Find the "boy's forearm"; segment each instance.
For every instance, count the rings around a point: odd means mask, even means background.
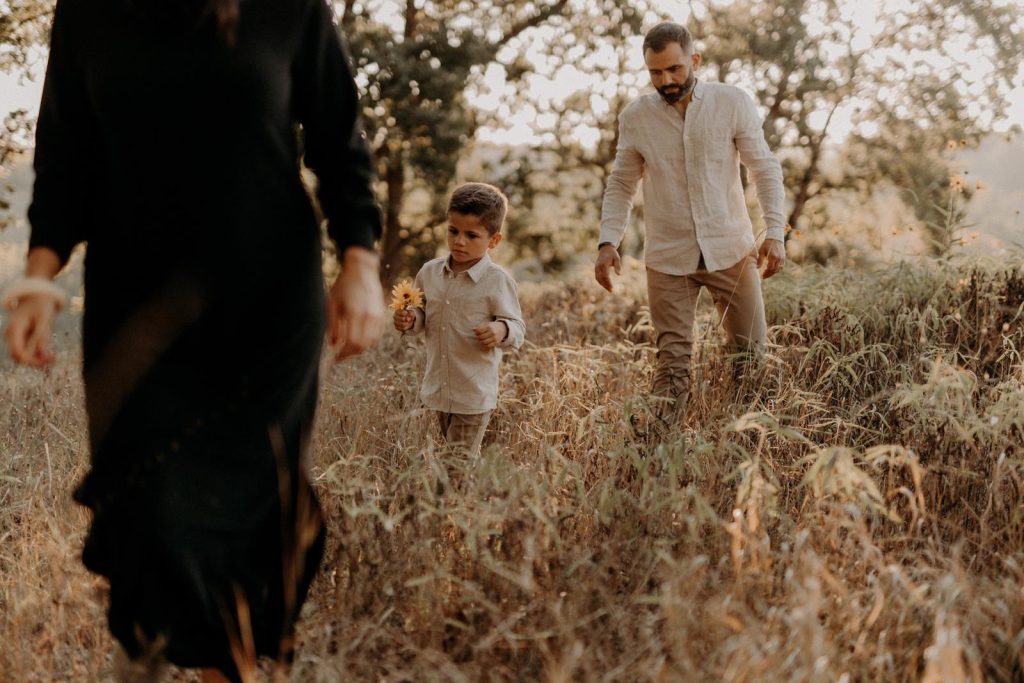
[[[413,326],[408,331],[409,334],[416,335],[421,333],[425,327],[425,311],[421,308],[410,309],[414,316]]]
[[[499,344],[500,348],[517,349],[523,344],[525,336],[525,324],[521,319],[511,318],[502,318],[498,321],[504,323],[507,330],[506,336]]]

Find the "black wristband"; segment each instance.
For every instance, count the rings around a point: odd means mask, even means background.
[[[602,247],[606,245],[610,245],[614,246],[615,245],[611,242],[606,242],[608,241],[599,243],[598,247],[598,251],[600,251]]]

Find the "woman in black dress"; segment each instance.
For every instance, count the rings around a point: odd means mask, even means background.
[[[6,333],[12,357],[39,367],[50,362],[49,337],[57,302],[48,286],[79,242],[87,242],[82,357],[93,466],[74,496],[94,514],[82,557],[87,568],[110,579],[109,627],[131,659],[205,668],[207,680],[249,680],[257,656],[290,662],[294,623],[323,550],[323,525],[303,464],[316,402],[318,364],[326,324],[341,356],[359,352],[378,340],[385,320],[374,243],[380,232],[380,215],[371,190],[371,164],[357,120],[357,95],[349,64],[325,0],[58,0],[38,126],[29,261]],[[319,202],[343,269],[325,302],[322,276],[320,226],[300,179],[300,157],[317,173]]]

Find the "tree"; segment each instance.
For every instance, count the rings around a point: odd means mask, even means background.
[[[887,182],[903,189],[921,222],[932,231],[937,252],[947,243],[943,228],[959,217],[948,215],[950,141],[970,146],[978,143],[1006,113],[1004,94],[1021,69],[1024,39],[1019,8],[992,0],[881,0],[873,16],[855,3],[840,3],[835,0],[741,0],[696,8],[690,24],[703,43],[705,61],[721,80],[750,87],[766,112],[764,132],[783,160],[788,194],[792,201],[790,225],[812,224],[808,208],[831,192],[854,188],[867,193],[876,183]],[[841,147],[834,128],[837,113],[852,109],[855,127],[841,155],[826,164],[828,152]]]
[[[822,0],[734,0],[728,2],[692,3],[690,17],[670,17],[691,27],[704,58],[704,78],[737,84],[751,92],[765,114],[765,135],[783,163],[791,225],[807,229],[829,225],[828,200],[843,194],[866,196],[887,185],[896,186],[927,230],[934,251],[941,254],[952,245],[951,230],[962,223],[972,184],[952,181],[964,172],[952,166],[953,150],[978,144],[1006,114],[1004,94],[1020,71],[1023,42],[1020,10],[1005,2],[959,0],[882,0],[873,14],[859,3]],[[539,112],[537,134],[553,154],[534,152],[496,165],[507,172],[510,186],[519,186],[526,207],[561,192],[564,201],[579,208],[579,219],[593,227],[579,245],[559,234],[559,241],[572,247],[591,246],[600,194],[614,154],[617,115],[625,103],[647,85],[645,73],[634,79],[629,66],[640,45],[625,35],[617,39],[618,63],[591,68],[581,90],[561,102],[533,103]],[[551,234],[531,228],[541,259],[557,269],[563,258],[541,242]],[[571,133],[584,128],[601,131],[595,145],[583,145]],[[636,13],[646,10],[645,27],[664,18],[633,2]],[[526,221],[537,226],[547,209],[526,213]],[[553,183],[551,177],[579,179],[589,169],[590,180]]]
[[[353,0],[346,0],[341,21],[350,42],[364,99],[363,118],[378,164],[385,218],[382,246],[382,276],[386,281],[430,252],[436,241],[434,227],[443,222],[445,195],[455,177],[457,165],[479,124],[479,113],[470,106],[467,95],[489,64],[501,61],[510,80],[519,82],[536,67],[522,53],[537,28],[546,27],[547,33],[541,40],[551,54],[566,53],[565,38],[569,36],[588,36],[583,27],[608,23],[608,17],[633,18],[630,11],[623,12],[617,0],[383,0],[359,5]]]
[[[52,14],[53,0],[14,0],[7,3],[5,10],[0,16],[0,74],[26,74],[31,66],[34,49],[45,43]],[[5,114],[0,133],[0,178],[4,175],[10,164],[27,150],[30,145],[34,122],[25,110],[19,109]],[[10,188],[5,185],[0,187],[0,229],[6,226],[11,218],[7,213]]]

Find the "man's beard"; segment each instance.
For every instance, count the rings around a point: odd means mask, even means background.
[[[674,104],[684,99],[694,88],[696,81],[695,73],[691,72],[684,84],[670,84],[657,89],[658,92],[667,103]]]

